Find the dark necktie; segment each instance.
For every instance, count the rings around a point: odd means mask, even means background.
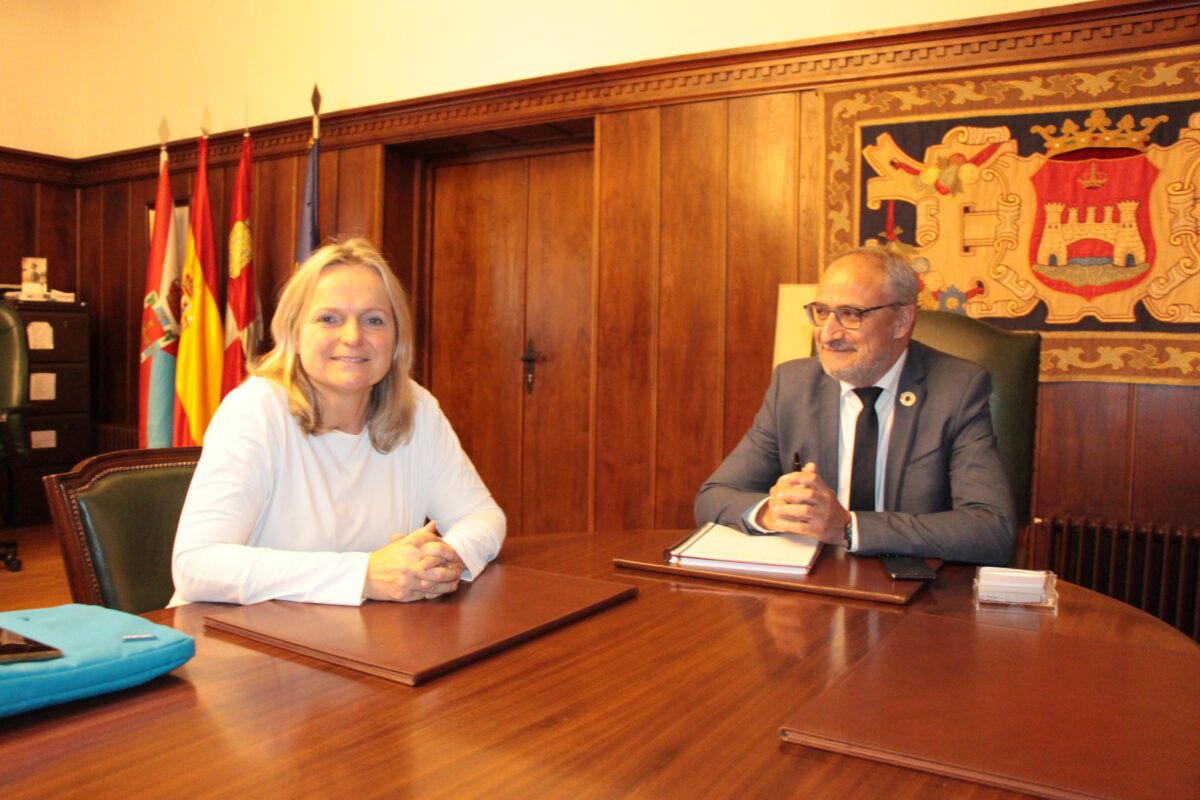
[[[882,390],[882,387],[873,386],[853,389],[864,405],[857,419],[852,463],[850,502],[849,511],[875,511],[876,469],[878,438],[878,417],[874,406]]]

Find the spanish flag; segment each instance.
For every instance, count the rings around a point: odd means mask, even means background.
[[[182,274],[182,311],[180,340],[176,373],[176,400],[174,422],[174,445],[179,446],[202,445],[205,431],[220,401],[223,357],[223,333],[217,301],[218,268],[207,181],[208,151],[207,135],[200,138],[196,183],[190,209],[190,222],[185,261]]]
[[[260,338],[261,327],[254,273],[250,219],[250,181],[252,144],[248,131],[243,137],[233,199],[228,247],[228,268],[224,338],[224,362],[221,390],[222,397],[242,382],[247,374],[247,359],[254,355]]]

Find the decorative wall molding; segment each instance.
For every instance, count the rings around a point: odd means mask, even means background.
[[[675,58],[570,73],[323,115],[322,150],[378,144],[388,145],[473,132],[591,116],[607,112],[751,94],[805,89],[857,80],[922,75],[944,70],[1020,64],[1190,43],[1200,40],[1200,1],[1183,2],[1095,3],[987,18],[963,24],[939,24],[877,33],[849,41],[828,39]],[[157,147],[72,161],[71,182],[80,186],[153,176],[157,169]],[[309,121],[301,119],[254,128],[256,160],[296,156],[306,151]],[[213,167],[236,162],[240,130],[210,138],[210,157]],[[194,139],[170,144],[172,166],[186,169],[196,163]],[[22,167],[7,165],[0,154],[0,175]]]
[[[0,178],[12,178],[32,181],[70,185],[73,179],[73,171],[77,163],[69,159],[41,155],[24,151],[0,147]]]

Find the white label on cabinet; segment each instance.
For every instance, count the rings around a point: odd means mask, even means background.
[[[27,326],[27,331],[28,345],[31,350],[50,350],[54,349],[54,330],[51,324],[45,321],[32,321]]]
[[[34,449],[51,449],[57,447],[56,430],[51,429],[49,430],[39,430],[31,431],[31,447]]]
[[[36,372],[30,374],[29,396],[31,401],[52,401],[56,399],[56,373],[50,372]]]

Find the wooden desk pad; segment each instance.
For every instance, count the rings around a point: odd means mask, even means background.
[[[361,606],[339,606],[273,601],[232,608],[205,616],[205,625],[408,685],[415,685],[634,597],[638,590],[633,586],[493,563],[476,581],[461,584],[456,593],[434,600],[409,603],[366,602]]]
[[[824,546],[813,569],[806,575],[772,575],[753,571],[713,570],[667,563],[663,553],[679,539],[661,540],[648,536],[646,542],[613,559],[615,566],[648,571],[807,592],[902,605],[908,604],[925,585],[926,581],[893,581],[876,558],[853,556],[840,547]],[[936,571],[943,563],[938,560],[926,560]]]
[[[1046,797],[1061,798],[1179,798],[1200,796],[1200,739],[1196,726],[1200,713],[1200,680],[1194,655],[1162,650],[1149,660],[1143,648],[1097,640],[910,613],[885,641],[803,707],[780,730],[786,741]]]

